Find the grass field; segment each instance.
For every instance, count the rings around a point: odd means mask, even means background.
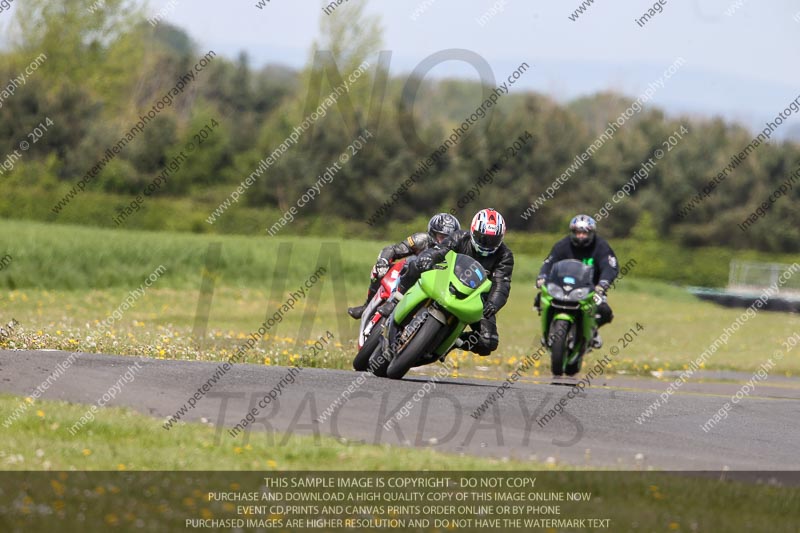
[[[0,348],[21,349],[51,348],[185,360],[223,360],[234,352],[267,316],[272,316],[320,265],[327,269],[302,300],[246,355],[246,363],[349,369],[355,350],[356,322],[345,315],[346,308],[363,299],[370,266],[383,242],[302,237],[275,241],[269,238],[115,231],[33,223],[0,221],[0,275],[0,323],[18,322],[0,337]],[[273,470],[351,468],[358,470],[400,469],[413,471],[432,469],[484,470],[569,469],[565,465],[488,459],[342,442],[333,439],[292,436],[278,447],[269,435],[246,442],[219,445],[214,428],[201,424],[181,424],[168,434],[155,428],[162,422],[124,409],[102,409],[92,426],[71,437],[66,429],[86,411],[86,406],[37,401],[21,420],[0,434],[0,470]],[[617,319],[603,330],[607,350],[637,322],[645,329],[615,357],[607,371],[645,375],[662,370],[682,370],[741,314],[741,310],[721,308],[695,299],[677,286],[647,278],[650,262],[640,259],[609,297]],[[665,529],[675,524],[691,530],[691,523],[712,523],[732,501],[761,502],[742,511],[749,521],[799,508],[790,504],[796,494],[782,490],[777,497],[728,484],[712,490],[727,497],[700,507],[694,482],[677,482],[654,493],[646,481],[631,486],[629,494],[620,493],[618,484],[599,483],[608,504],[625,520],[636,514],[629,509],[649,509],[647,530]],[[504,379],[538,345],[541,325],[531,306],[534,297],[533,280],[549,241],[542,237],[519,243],[514,278],[511,299],[499,315],[500,349],[489,358],[456,351],[453,375]],[[754,371],[798,328],[798,315],[760,312],[708,361],[707,368]],[[335,339],[317,358],[309,355],[308,345],[329,330]],[[797,353],[780,361],[773,374],[797,375],[800,365]],[[550,374],[547,360],[539,362],[524,379]],[[21,399],[0,396],[0,412],[11,412]],[[166,269],[149,287],[140,288],[160,264]],[[681,267],[691,270],[691,264],[714,254],[705,251]],[[213,261],[214,243],[222,243],[220,261]],[[718,260],[705,273],[725,269]],[[653,496],[669,492],[668,502]],[[640,249],[638,257],[651,257]]]
[[[562,504],[564,517],[594,517],[611,520],[612,530],[627,530],[634,523],[643,531],[720,531],[759,530],[758,525],[770,524],[769,531],[793,531],[800,516],[800,489],[651,473],[577,472],[562,471],[563,465],[531,461],[490,459],[440,453],[426,449],[366,445],[325,438],[274,435],[256,436],[247,444],[219,445],[213,426],[180,423],[168,434],[158,429],[161,422],[126,409],[104,408],[91,426],[71,437],[66,429],[85,412],[85,406],[38,400],[18,422],[0,434],[0,468],[7,470],[40,470],[44,472],[6,473],[0,481],[0,492],[15,503],[0,514],[0,529],[37,531],[58,516],[62,530],[96,530],[113,527],[142,528],[144,524],[171,524],[171,528],[183,527],[184,518],[237,517],[240,513],[234,503],[209,501],[208,491],[259,491],[268,472],[292,470],[328,471],[341,470],[418,472],[432,470],[450,474],[473,471],[507,471],[537,477],[537,490],[560,492],[580,490],[591,493],[591,500],[577,505]],[[19,399],[0,395],[0,412],[14,410]],[[195,470],[204,472],[166,473],[171,470]],[[253,474],[234,474],[240,470],[254,470]]]
[[[54,348],[191,360],[220,360],[230,355],[265,318],[274,314],[320,264],[328,271],[247,357],[248,363],[280,365],[299,364],[312,367],[349,368],[355,350],[356,322],[345,315],[346,307],[361,302],[366,289],[367,275],[381,242],[300,238],[278,242],[266,238],[115,231],[8,221],[0,223],[0,246],[12,259],[0,273],[0,285],[11,289],[0,293],[1,322],[19,321],[12,335],[0,340],[0,346],[10,348]],[[618,344],[621,350],[612,363],[610,371],[648,375],[659,370],[680,370],[698,356],[743,312],[696,300],[679,287],[641,277],[650,263],[639,259],[609,297],[617,318],[602,331],[607,348]],[[494,356],[483,358],[456,352],[457,373],[499,378],[514,369],[519,360],[537,348],[541,325],[531,306],[534,296],[533,281],[542,257],[518,252],[511,298],[499,315],[500,348]],[[705,368],[754,371],[800,327],[797,315],[762,312],[748,322],[709,360]],[[120,309],[131,291],[138,289],[160,264],[167,270],[127,309]],[[329,330],[336,337],[330,349],[317,358],[307,357],[307,346]],[[774,372],[789,375],[800,373],[800,357],[784,357]],[[620,337],[638,322],[645,330],[623,349]],[[206,259],[211,243],[222,243],[219,263]],[[108,329],[100,332],[97,327],[119,310]],[[548,372],[546,361],[534,370],[534,376]],[[205,310],[199,305],[203,285]],[[535,246],[532,240],[521,249]]]
[[[513,465],[499,459],[483,458],[445,454],[428,449],[392,448],[392,454],[386,453],[388,446],[367,445],[325,437],[254,434],[246,443],[240,439],[234,441],[220,436],[221,428],[214,428],[213,424],[179,423],[168,433],[161,428],[161,421],[128,409],[110,407],[99,410],[94,421],[73,435],[67,430],[88,410],[86,405],[52,401],[35,401],[30,409],[7,429],[3,429],[0,439],[0,470],[292,470],[324,470],[333,468],[363,470],[423,470],[427,469],[508,470],[521,467],[520,461]],[[19,404],[20,398],[0,395],[0,412],[12,412]],[[527,468],[545,468],[544,462],[526,462]],[[158,450],[158,453],[142,453],[143,450]]]
[[[321,237],[301,237],[288,233],[268,238],[262,228],[254,227],[252,236],[118,230],[0,219],[0,257],[9,256],[11,260],[0,269],[0,287],[11,289],[37,288],[58,290],[124,288],[134,288],[161,263],[169,269],[159,283],[161,287],[198,289],[210,244],[222,244],[219,264],[214,273],[220,286],[256,288],[270,288],[273,278],[286,279],[290,286],[301,281],[311,273],[319,260],[331,262],[337,280],[356,285],[359,292],[364,291],[369,270],[380,249],[387,244],[400,241],[408,235],[409,227],[394,228],[383,240],[343,238],[331,228],[320,227]],[[761,254],[749,251],[739,252],[721,248],[683,249],[671,243],[651,238],[613,240],[613,245],[622,266],[632,260],[636,263],[628,278],[657,279],[668,283],[716,287],[726,285],[730,258],[790,263],[798,260],[796,255]],[[564,235],[524,234],[510,232],[506,239],[515,254],[515,291],[520,284],[532,284],[544,258],[554,242]],[[276,272],[277,256],[289,257],[289,266]],[[426,227],[422,220],[416,229]]]

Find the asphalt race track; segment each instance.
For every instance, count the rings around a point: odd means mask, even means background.
[[[185,420],[218,425],[217,441],[267,438],[273,445],[280,445],[285,432],[338,436],[343,446],[371,443],[427,447],[445,452],[626,469],[647,468],[678,470],[794,470],[800,467],[797,445],[800,440],[800,425],[796,424],[800,405],[800,381],[776,376],[760,383],[707,433],[701,428],[742,386],[749,376],[715,376],[739,381],[689,381],[641,425],[635,421],[667,388],[669,380],[598,377],[585,392],[567,402],[563,412],[541,427],[537,422],[570,389],[545,382],[517,382],[477,420],[471,414],[501,382],[449,377],[435,383],[420,373],[410,373],[405,380],[395,381],[349,371],[303,368],[290,384],[285,367],[235,365],[185,416]],[[73,365],[41,396],[45,399],[90,404],[97,402],[137,360],[141,366],[133,382],[124,385],[109,405],[126,406],[163,420],[176,412],[215,372],[219,363],[176,361],[95,354],[78,354]],[[58,351],[0,351],[0,393],[28,396],[71,354]],[[233,437],[228,432],[271,391],[278,398],[256,414],[248,433]],[[322,421],[314,422],[354,383],[350,399]],[[389,419],[396,420],[395,426],[384,426]],[[275,389],[283,381],[279,396]]]

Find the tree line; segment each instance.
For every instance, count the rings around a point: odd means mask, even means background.
[[[569,178],[529,216],[531,204],[561,177],[633,101],[625,95],[603,92],[561,104],[547,95],[516,90],[504,96],[452,147],[430,164],[424,176],[395,200],[391,196],[475,110],[493,88],[479,81],[390,74],[389,56],[381,53],[381,22],[363,14],[363,5],[345,5],[337,16],[324,17],[306,67],[298,70],[276,64],[254,69],[245,51],[233,60],[217,56],[182,95],[96,176],[89,188],[115,198],[138,194],[177,157],[183,164],[157,192],[158,197],[195,201],[201,210],[221,202],[365,61],[371,66],[303,132],[303,138],[255,181],[232,210],[242,206],[285,213],[358,135],[368,130],[373,136],[342,168],[315,201],[302,209],[298,216],[360,222],[368,234],[367,218],[392,198],[390,209],[373,224],[380,228],[440,211],[454,211],[465,223],[480,206],[491,206],[503,213],[511,230],[562,233],[570,217],[579,212],[596,214],[606,205],[600,231],[612,238],[645,235],[690,247],[712,245],[790,253],[800,248],[799,186],[785,192],[751,225],[739,226],[799,169],[800,147],[792,142],[762,142],[711,192],[702,191],[757,135],[743,126],[715,117],[672,116],[655,107],[645,107],[569,174]],[[107,0],[104,10],[90,10],[91,0],[32,0],[20,4],[4,30],[10,44],[0,55],[0,89],[43,53],[47,58],[0,107],[0,160],[5,160],[45,118],[53,123],[2,177],[4,190],[31,195],[70,188],[93,167],[106,144],[135,125],[141,115],[205,54],[184,31],[165,22],[149,24],[143,6],[135,0]],[[636,188],[621,196],[617,193],[636,175]],[[475,186],[491,170],[491,183]],[[700,194],[689,213],[684,207]],[[200,142],[189,154],[185,147]],[[473,189],[469,203],[462,200]]]

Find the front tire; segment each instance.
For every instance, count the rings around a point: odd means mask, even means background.
[[[394,357],[389,365],[387,372],[387,376],[391,379],[401,379],[414,365],[423,354],[436,347],[430,345],[443,326],[440,322],[430,315],[428,315],[424,322],[414,335]]]
[[[550,346],[551,356],[551,368],[554,376],[561,376],[564,372],[564,362],[567,358],[569,354],[569,342],[568,335],[571,323],[565,320],[556,320],[551,324],[548,342]]]
[[[567,364],[565,372],[570,377],[575,375],[579,373],[581,368],[583,359],[583,354],[577,358],[575,362],[571,364]]]

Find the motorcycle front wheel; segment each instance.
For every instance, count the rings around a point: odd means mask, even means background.
[[[394,356],[387,370],[387,377],[394,379],[401,379],[414,365],[420,357],[436,347],[431,345],[437,335],[443,326],[442,324],[430,315],[428,315],[422,324],[413,335],[405,344]]]
[[[565,361],[569,355],[569,342],[568,335],[571,323],[565,320],[554,320],[550,326],[548,344],[550,345],[551,359],[551,368],[554,376],[559,376],[563,375],[565,368]]]

